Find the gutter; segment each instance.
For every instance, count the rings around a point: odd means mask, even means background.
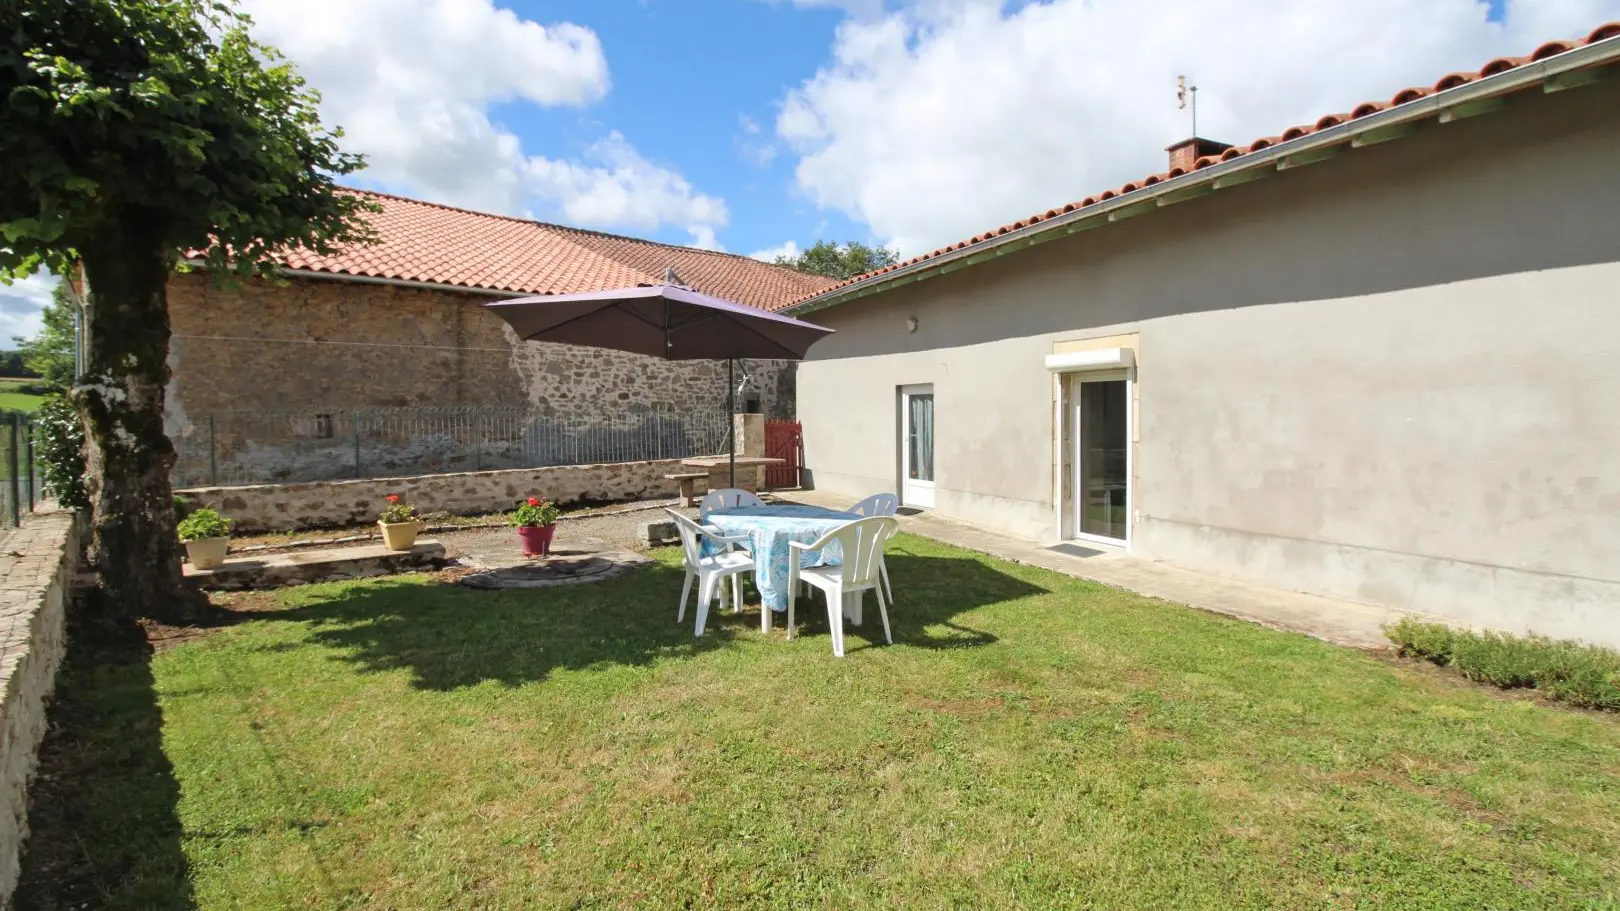
[[[944,274],[1044,242],[1267,176],[1266,168],[1285,170],[1324,160],[1338,154],[1345,142],[1356,148],[1406,136],[1416,123],[1438,116],[1442,123],[1491,112],[1505,103],[1501,96],[1541,84],[1548,93],[1602,79],[1608,73],[1593,73],[1590,79],[1558,79],[1579,70],[1604,66],[1620,60],[1620,37],[1613,37],[1464,84],[1189,173],[1011,231],[1001,235],[818,295],[778,312],[799,316],[906,284]]]

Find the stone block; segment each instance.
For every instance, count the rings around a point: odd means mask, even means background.
[[[640,539],[649,546],[662,546],[675,544],[680,541],[675,522],[667,520],[644,523],[640,530]]]

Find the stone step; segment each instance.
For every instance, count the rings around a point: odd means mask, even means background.
[[[214,590],[264,589],[313,582],[381,576],[441,568],[450,561],[443,544],[435,540],[420,540],[408,551],[391,551],[380,543],[263,554],[230,555],[221,566],[211,569],[198,569],[188,564],[184,568],[185,577],[200,588]]]

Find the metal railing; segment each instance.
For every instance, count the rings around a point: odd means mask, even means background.
[[[725,413],[677,414],[659,412],[618,417],[560,419],[540,417],[518,408],[460,407],[326,409],[303,411],[229,411],[190,417],[189,423],[172,437],[178,456],[172,479],[176,488],[315,481],[684,458],[725,452],[729,419]]]
[[[19,527],[24,516],[32,512],[43,497],[43,480],[36,470],[33,443],[34,427],[29,414],[13,411],[0,414],[0,523],[8,527]]]

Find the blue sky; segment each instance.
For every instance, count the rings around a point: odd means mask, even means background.
[[[1199,86],[1199,130],[1206,137],[1238,143],[1281,131],[1503,55],[1522,55],[1550,38],[1577,38],[1620,16],[1620,0],[1259,0],[1249,4],[1186,0],[238,0],[255,17],[257,37],[281,49],[323,96],[322,118],[345,129],[345,147],[367,154],[371,167],[354,182],[432,201],[751,255],[804,247],[818,239],[876,241],[912,255],[1165,168],[1163,147],[1188,135],[1188,115],[1175,105],[1175,79],[1185,73]],[[47,280],[0,288],[0,334],[31,334],[50,292]]]
[[[545,109],[519,102],[495,106],[491,118],[524,136],[549,137],[545,144],[556,154],[578,153],[607,129],[618,129],[635,148],[684,174],[696,187],[725,196],[732,217],[722,239],[730,250],[746,253],[779,244],[788,239],[818,236],[870,240],[870,230],[836,211],[822,211],[793,190],[793,158],[778,153],[763,163],[761,151],[769,145],[779,102],[788,88],[813,75],[826,56],[842,14],[838,8],[797,9],[789,3],[729,2],[718,0],[529,0],[509,4],[518,14],[541,21],[571,21],[589,25],[600,37],[612,69],[613,88],[602,101],[585,110]],[[652,234],[662,240],[683,244],[688,238],[677,228],[667,227]],[[747,133],[744,117],[761,132]]]

